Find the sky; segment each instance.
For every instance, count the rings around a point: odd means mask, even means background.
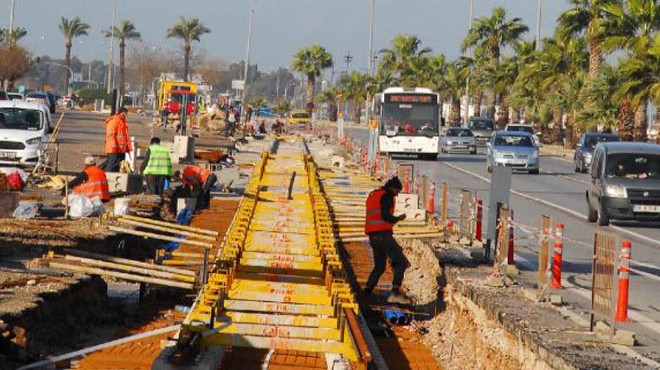
[[[369,0],[73,0],[16,0],[14,25],[28,29],[28,34],[21,42],[35,55],[49,55],[54,58],[64,58],[64,39],[58,28],[61,17],[71,18],[78,16],[91,26],[89,34],[75,39],[72,54],[85,62],[95,59],[108,60],[110,41],[101,34],[111,24],[113,3],[116,3],[116,18],[129,20],[135,24],[145,44],[180,53],[180,41],[165,38],[166,29],[176,23],[180,17],[197,18],[212,31],[202,36],[200,43],[193,43],[194,48],[229,62],[241,61],[245,58],[250,8],[254,6],[254,16],[250,64],[256,63],[262,71],[274,70],[278,67],[289,67],[293,56],[299,48],[315,44],[323,45],[333,56],[336,71],[346,71],[344,56],[349,52],[354,58],[349,69],[366,71],[369,40]],[[423,47],[430,47],[434,53],[444,53],[450,60],[460,55],[460,44],[468,29],[470,0],[375,0],[374,25],[374,52],[388,46],[391,40],[398,34],[412,34],[421,38]],[[510,17],[519,17],[531,28],[526,37],[532,40],[536,27],[537,0],[474,0],[474,18],[489,15],[496,6],[504,7]],[[569,7],[568,0],[543,0],[542,36],[551,36],[557,16]],[[8,27],[11,0],[0,0],[0,27]]]

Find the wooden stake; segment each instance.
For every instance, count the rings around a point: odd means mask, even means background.
[[[175,238],[159,234],[138,231],[136,230],[119,227],[112,226],[108,226],[108,229],[118,232],[133,235],[162,240],[175,242],[183,244],[198,246],[208,248],[214,247],[214,244],[192,240]]]

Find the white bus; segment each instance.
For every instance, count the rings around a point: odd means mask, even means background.
[[[384,154],[413,154],[421,158],[436,159],[439,152],[439,135],[440,129],[439,108],[439,95],[428,88],[413,88],[391,87],[374,96],[374,110],[379,120],[379,135],[378,142],[380,152]]]

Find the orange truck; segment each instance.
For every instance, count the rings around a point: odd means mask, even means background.
[[[181,105],[184,99],[187,101],[186,114],[189,116],[195,112],[197,100],[198,85],[192,82],[165,80],[161,80],[158,89],[158,106],[161,110],[166,108],[170,113],[170,117],[175,117],[180,114],[182,107]]]

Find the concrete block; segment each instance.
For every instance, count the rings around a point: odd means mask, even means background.
[[[335,155],[331,157],[331,167],[336,168],[344,168],[345,160],[342,156],[340,156]]]
[[[183,161],[194,161],[194,149],[195,145],[194,138],[180,135],[177,135],[174,137],[174,141],[172,149],[174,155],[172,156],[178,158]]]
[[[418,203],[419,199],[417,194],[400,194],[396,197],[395,208],[397,213],[403,212],[409,209],[418,209]]]
[[[406,217],[406,221],[410,221],[425,222],[426,220],[426,213],[424,210],[420,209],[408,209],[401,211],[397,210],[396,214],[405,213],[407,218]]]
[[[634,332],[626,330],[616,330],[615,334],[612,338],[612,343],[617,344],[633,347],[631,346],[634,346],[636,342],[636,337]]]
[[[138,174],[130,174],[115,172],[107,172],[106,175],[108,181],[109,189],[110,193],[122,192],[131,194],[135,194],[142,193],[143,189],[143,177]]]
[[[550,294],[549,296],[549,300],[552,305],[558,306],[562,306],[563,304],[563,300],[561,295],[557,294]]]
[[[594,331],[596,334],[603,335],[608,335],[610,334],[612,329],[611,328],[606,322],[602,321],[597,321],[595,325],[594,326]]]

